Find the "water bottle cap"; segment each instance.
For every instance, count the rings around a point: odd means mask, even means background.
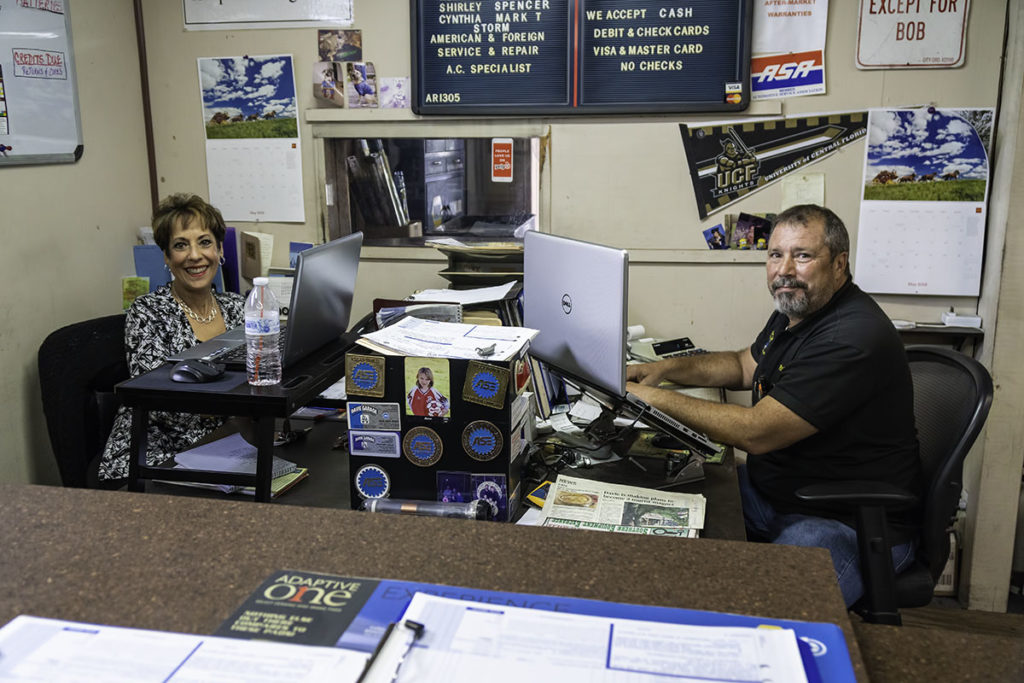
[[[269,284],[269,277],[257,277],[253,279],[253,284],[258,287],[261,286],[265,286]]]

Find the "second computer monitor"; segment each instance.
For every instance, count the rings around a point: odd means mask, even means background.
[[[624,250],[563,237],[532,231],[526,234],[524,241],[524,326],[540,331],[531,344],[532,355],[588,385],[619,397],[625,395],[625,354],[628,287],[628,253]]]

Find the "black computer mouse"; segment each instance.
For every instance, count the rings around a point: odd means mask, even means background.
[[[225,365],[201,359],[183,360],[172,367],[171,379],[176,382],[197,383],[212,381],[222,376],[225,370]]]

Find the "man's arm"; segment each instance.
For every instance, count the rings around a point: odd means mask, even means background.
[[[722,387],[737,389],[751,388],[756,364],[749,350],[745,348],[734,352],[717,352],[672,358],[650,363],[629,365],[626,369],[627,380],[649,386],[656,386],[665,381],[687,386]]]
[[[628,390],[692,428],[705,433],[713,440],[735,446],[751,454],[763,453],[785,447],[816,433],[816,428],[785,406],[769,396],[762,399],[753,407],[725,404],[695,398],[655,386],[663,379],[679,384],[749,388],[752,384],[756,364],[748,348],[735,352],[704,354],[627,367]]]

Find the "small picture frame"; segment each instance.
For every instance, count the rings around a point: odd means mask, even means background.
[[[340,107],[345,105],[344,86],[344,76],[339,62],[322,61],[314,63],[313,72],[313,92],[316,99],[323,100]]]
[[[416,357],[405,358],[406,414],[419,417],[442,418],[450,418],[450,373],[447,359]]]
[[[704,230],[703,234],[709,249],[716,250],[729,248],[729,241],[727,231],[723,224],[719,224]]]
[[[377,81],[375,69],[372,62],[344,62],[346,103],[349,108],[375,108],[379,106],[379,98]]]

